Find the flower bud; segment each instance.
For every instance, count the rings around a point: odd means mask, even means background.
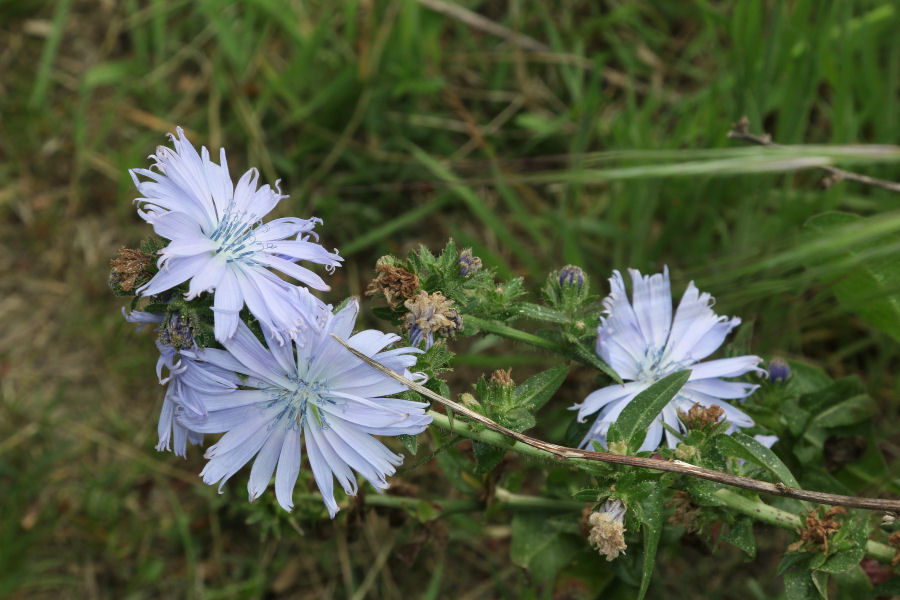
[[[790,367],[786,361],[780,358],[774,358],[769,363],[768,368],[768,372],[771,382],[784,382],[790,377],[791,371]]]
[[[584,272],[580,267],[572,265],[565,265],[559,272],[559,276],[558,278],[560,287],[565,287],[577,285],[578,291],[581,292],[584,282]]]
[[[188,348],[194,347],[193,330],[189,321],[180,317],[177,313],[174,313],[165,325],[159,331],[158,339],[161,344],[179,349]]]
[[[460,276],[466,277],[473,274],[482,268],[482,263],[481,259],[473,255],[471,249],[464,249],[460,254],[458,261]]]

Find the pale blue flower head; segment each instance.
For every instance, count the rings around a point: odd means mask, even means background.
[[[677,431],[685,432],[684,426],[676,414],[678,410],[688,411],[695,402],[706,408],[714,404],[722,408],[728,421],[739,428],[753,426],[752,419],[723,399],[744,399],[759,386],[741,382],[727,381],[721,378],[739,376],[752,371],[764,375],[758,365],[762,358],[750,355],[700,362],[719,348],[730,331],[740,324],[740,318],[719,317],[712,309],[714,299],[707,293],[702,293],[690,282],[674,314],[668,271],[666,267],[662,273],[646,276],[635,270],[629,270],[632,281],[632,302],[628,298],[622,275],[616,270],[610,279],[611,293],[603,302],[604,311],[598,331],[596,353],[627,383],[608,386],[589,394],[582,403],[574,406],[580,421],[600,411],[580,446],[587,447],[593,440],[605,445],[608,429],[633,398],[663,376],[685,369],[691,369],[691,377],[650,426],[640,451],[653,450],[661,444],[665,424]],[[667,445],[674,447],[678,441],[676,436],[666,430]]]
[[[174,314],[168,324],[163,327],[164,315],[140,311],[125,312],[123,307],[123,314],[128,322],[138,323],[138,330],[149,324],[159,324],[160,338],[155,342],[160,355],[155,368],[159,384],[167,386],[158,423],[158,451],[171,450],[178,456],[185,457],[187,441],[197,446],[202,443],[203,434],[191,431],[177,421],[177,416],[188,415],[200,419],[205,418],[207,413],[202,399],[202,395],[221,394],[235,389],[239,378],[232,372],[197,362],[197,357],[203,354],[195,345],[192,351],[181,351],[173,345],[163,343],[167,329],[182,328],[183,322]]]
[[[301,449],[304,445],[316,483],[332,518],[339,509],[333,494],[334,478],[350,496],[357,492],[356,471],[380,491],[389,487],[386,479],[402,461],[402,456],[394,453],[373,437],[421,433],[432,420],[425,412],[427,404],[389,397],[408,388],[362,362],[331,337],[332,332],[371,358],[413,380],[422,382],[426,376],[408,372],[415,363],[418,349],[407,347],[385,350],[400,337],[370,329],[351,336],[360,305],[353,299],[335,315],[320,301],[316,326],[301,331],[292,344],[280,345],[268,335],[264,346],[242,322],[233,336],[222,343],[226,350],[206,349],[203,356],[208,365],[237,372],[246,377],[238,390],[202,397],[209,415],[202,419],[185,412],[179,421],[192,430],[203,433],[226,433],[205,454],[209,461],[201,473],[205,483],[222,485],[254,457],[247,488],[251,501],[266,491],[274,472],[276,500],[286,510],[293,508],[292,494],[301,466]]]
[[[309,239],[318,239],[313,230],[319,219],[278,218],[263,225],[261,221],[285,196],[268,185],[257,187],[258,172],[254,169],[247,171],[235,186],[231,180],[223,148],[218,165],[212,161],[205,146],[199,155],[181,128],[177,128],[177,136],[171,136],[175,150],[161,146],[153,156],[155,169],[132,169],[130,173],[141,197],[136,199],[139,215],[152,226],[157,234],[172,241],[159,254],[159,272],[137,292],[145,296],[156,295],[190,280],[186,298],[191,299],[205,291],[214,292],[215,337],[220,342],[233,335],[238,325],[240,311],[245,304],[271,336],[280,343],[309,324],[307,316],[298,309],[298,287],[283,280],[269,269],[274,269],[318,290],[329,289],[321,277],[296,263],[301,260],[325,265],[330,271],[340,264],[342,258]]]

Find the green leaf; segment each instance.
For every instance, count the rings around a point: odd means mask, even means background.
[[[859,394],[829,407],[815,415],[811,421],[812,425],[823,427],[835,427],[849,425],[868,420],[877,411],[874,401],[867,394]]]
[[[731,524],[720,538],[738,548],[747,554],[750,559],[754,558],[756,554],[756,546],[755,537],[753,531],[753,523],[751,519],[747,518],[740,518],[735,523]]]
[[[629,448],[636,449],[642,444],[648,428],[664,408],[681,389],[690,377],[691,370],[684,370],[669,375],[656,382],[640,393],[628,404],[618,417],[616,424],[623,440],[627,442]]]
[[[816,570],[811,573],[811,579],[822,600],[828,600],[828,590],[827,592],[829,574],[823,571]]]
[[[403,444],[407,450],[410,454],[415,455],[417,451],[417,437],[413,435],[405,434],[401,434],[396,437],[403,443]]]
[[[822,262],[813,266],[825,273],[820,278],[830,285],[839,303],[846,309],[855,313],[875,327],[887,333],[896,340],[900,342],[900,264],[893,255],[879,255],[867,257],[863,255],[889,244],[888,238],[851,246],[847,244]],[[841,235],[872,223],[877,217],[867,219],[847,213],[830,212],[811,218],[804,226],[820,237],[837,239]]]
[[[487,473],[492,470],[498,465],[505,455],[507,450],[504,448],[478,441],[474,441],[472,444],[474,454],[476,461],[475,472],[479,474]]]
[[[600,496],[604,493],[603,490],[595,488],[586,488],[576,492],[572,495],[573,499],[577,500],[581,500],[587,502],[596,502]]]
[[[518,512],[512,520],[512,539],[510,549],[510,557],[513,563],[529,570],[536,581],[549,581],[555,578],[556,574],[569,563],[571,559],[584,545],[583,541],[554,527],[549,514],[542,512]]]
[[[642,524],[644,557],[643,562],[641,584],[637,600],[642,600],[645,596],[650,583],[662,530],[663,516],[663,496],[659,486],[654,485],[651,491],[647,493],[637,506],[636,513]]]
[[[592,350],[588,348],[582,343],[573,344],[573,351],[576,358],[583,362],[600,370],[606,374],[619,384],[623,383],[621,377]]]
[[[523,316],[534,320],[561,324],[568,323],[571,319],[566,314],[548,307],[532,303],[524,302],[520,302],[518,306],[519,313]]]
[[[784,574],[784,581],[785,595],[788,600],[819,600],[820,595],[813,581],[809,570],[801,568],[796,568]]]
[[[518,405],[529,407],[532,412],[538,410],[548,401],[564,382],[569,370],[568,365],[560,365],[533,376],[522,383],[514,390],[513,395]]]
[[[726,454],[754,462],[772,472],[778,480],[791,487],[800,487],[798,482],[788,468],[774,452],[753,438],[740,432],[736,432],[731,435],[721,435],[716,438],[716,445],[720,451]]]

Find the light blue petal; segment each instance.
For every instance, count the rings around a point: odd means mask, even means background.
[[[217,341],[222,342],[235,334],[239,321],[239,313],[244,304],[244,299],[236,275],[231,269],[227,269],[219,283],[215,294],[213,307],[214,317],[214,334]]]
[[[766,372],[756,366],[762,361],[761,357],[749,355],[736,357],[719,359],[696,364],[691,367],[692,370],[689,381],[693,381],[718,377],[732,377],[739,376],[751,371],[761,374]]]
[[[644,338],[649,345],[648,349],[655,354],[665,346],[672,322],[672,302],[669,279],[668,268],[664,267],[664,273],[644,276],[637,270],[629,269],[633,285],[633,308]]]
[[[136,290],[138,295],[147,296],[152,296],[181,284],[191,278],[205,266],[209,259],[207,255],[201,255],[183,258],[177,258],[167,261],[163,268],[148,282]]]
[[[716,398],[731,399],[737,399],[747,397],[760,386],[741,382],[726,381],[716,378],[710,378],[701,380],[691,381],[685,384],[684,388],[694,390]]]
[[[321,453],[318,441],[309,434],[310,428],[306,428],[306,434],[305,436],[307,453],[315,481],[330,515],[332,519],[340,509],[334,499],[332,470]]]
[[[251,502],[264,493],[269,484],[276,467],[277,462],[282,450],[287,430],[286,428],[276,428],[271,434],[259,452],[253,464],[248,482],[248,488],[249,498]]]
[[[281,507],[290,512],[293,506],[292,497],[293,490],[300,471],[302,458],[301,449],[301,437],[300,432],[294,429],[289,429],[286,433],[279,457],[275,482],[276,498]]]

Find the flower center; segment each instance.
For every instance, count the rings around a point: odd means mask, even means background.
[[[664,348],[656,349],[648,348],[639,364],[638,374],[636,379],[642,381],[650,380],[654,381],[685,368],[694,361],[672,361],[663,359]]]
[[[260,245],[255,238],[255,228],[248,223],[246,213],[233,211],[233,206],[229,205],[220,223],[209,238],[217,244],[216,254],[225,258],[226,262],[245,262],[260,249]]]
[[[268,406],[280,406],[281,410],[277,416],[276,421],[287,419],[292,429],[301,430],[307,419],[311,416],[319,427],[327,427],[327,421],[324,414],[320,409],[321,405],[334,402],[323,398],[322,393],[326,391],[325,387],[317,382],[310,383],[298,377],[292,378],[294,385],[289,388],[278,388],[269,390],[272,400]]]

